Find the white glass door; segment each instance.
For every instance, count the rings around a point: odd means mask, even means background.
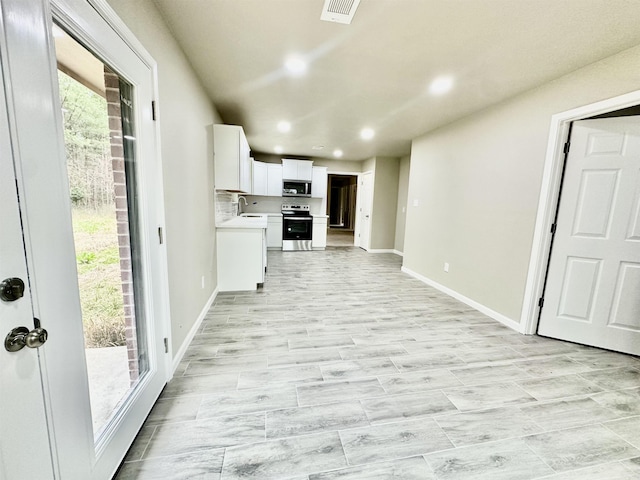
[[[15,116],[12,132],[17,161],[20,203],[34,313],[49,332],[49,339],[41,349],[44,392],[55,476],[65,480],[106,480],[112,476],[165,383],[168,365],[165,347],[167,285],[165,252],[157,234],[163,223],[161,170],[156,149],[156,127],[152,116],[153,64],[134,51],[105,20],[112,14],[101,1],[94,5],[85,0],[34,1],[2,0],[2,11],[6,29],[6,61],[3,66],[9,81]]]
[[[38,479],[53,480],[53,469],[44,404],[38,349],[24,347],[11,353],[4,345],[7,334],[18,326],[30,330],[35,328],[29,285],[17,192],[7,106],[4,94],[6,85],[0,70],[0,205],[0,281],[3,287],[18,290],[0,293],[0,385],[0,478],[10,480],[33,477],[32,465],[37,465]],[[6,52],[0,51],[0,59],[4,60]],[[19,289],[21,281],[24,285],[23,290]]]

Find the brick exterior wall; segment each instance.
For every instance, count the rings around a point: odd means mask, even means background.
[[[125,333],[128,356],[130,379],[132,385],[136,382],[139,376],[137,339],[131,254],[125,168],[121,114],[119,82],[118,75],[114,73],[105,66],[104,75],[110,134],[110,144],[114,185],[114,191],[120,263],[120,268],[125,318]]]

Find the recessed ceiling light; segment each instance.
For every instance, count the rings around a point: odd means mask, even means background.
[[[374,130],[370,128],[363,128],[360,133],[361,138],[365,140],[369,140],[373,138],[375,134]]]
[[[343,155],[343,151],[339,149],[335,149],[333,153],[333,156],[337,158],[341,158]]]
[[[307,62],[302,58],[298,56],[291,56],[286,59],[285,64],[286,69],[292,74],[298,76],[296,75],[301,75],[305,73],[307,69]]]
[[[281,146],[275,146],[274,148],[274,152],[277,154],[282,154],[283,152],[283,147]]]
[[[280,121],[277,126],[279,132],[286,133],[289,132],[291,129],[291,123],[287,121]]]
[[[441,95],[448,92],[452,88],[453,84],[453,78],[449,76],[442,76],[438,77],[432,81],[429,87],[429,92],[434,95]]]

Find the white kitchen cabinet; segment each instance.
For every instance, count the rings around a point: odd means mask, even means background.
[[[243,130],[241,126],[216,124],[214,127],[214,154],[215,176],[215,188],[218,190],[226,190],[247,193],[251,193],[252,183],[252,178],[250,152],[250,148]]]
[[[326,198],[327,192],[327,167],[316,167],[314,166],[312,170],[312,198]]]
[[[252,194],[264,196],[268,195],[268,173],[267,164],[263,162],[256,161],[252,161],[253,171],[253,183]]]
[[[279,164],[267,164],[267,191],[266,196],[272,196],[281,197],[283,189],[283,166]]]
[[[313,171],[312,172],[313,163],[312,161],[291,159],[282,159],[283,175],[283,179],[288,180],[301,180],[312,181]]]
[[[220,292],[256,290],[259,284],[264,284],[266,264],[266,237],[264,228],[218,228],[216,233],[217,244],[218,287]]]
[[[313,216],[312,237],[312,249],[325,249],[326,245],[327,231],[327,216]]]
[[[268,215],[267,240],[267,248],[272,249],[282,249],[283,233],[283,222],[282,215]]]

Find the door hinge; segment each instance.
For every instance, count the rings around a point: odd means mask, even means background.
[[[156,102],[154,101],[152,101],[151,104],[152,120],[155,121],[157,120],[156,113]]]
[[[563,152],[565,154],[569,153],[570,147],[570,142],[566,142],[564,145]]]
[[[158,230],[159,244],[163,245],[163,231],[162,227],[158,227]]]
[[[166,336],[164,339],[164,345],[165,353],[169,353],[168,339]]]
[[[551,233],[554,234],[555,234],[557,226],[557,225],[555,222],[553,225],[552,223],[551,229]]]
[[[538,306],[541,308],[543,307],[544,303],[544,297],[541,297],[538,302]]]

